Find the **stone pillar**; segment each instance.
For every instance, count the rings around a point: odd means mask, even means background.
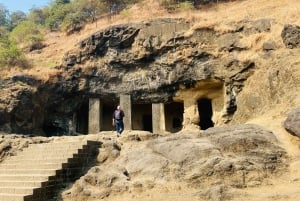
[[[132,113],[131,106],[131,96],[129,95],[120,95],[120,105],[121,109],[124,111],[125,116],[123,122],[124,120],[124,129],[127,130],[132,130],[131,111]]]
[[[89,101],[89,111],[88,128],[88,133],[91,134],[95,134],[99,132],[100,130],[100,100],[97,98],[90,98]]]
[[[68,124],[68,135],[74,135],[76,132],[77,120],[77,116],[75,111],[72,116],[72,119],[69,119]]]
[[[192,129],[196,128],[199,129],[199,115],[197,101],[193,99],[187,99],[185,100],[184,101],[184,106],[183,123],[183,129]]]
[[[153,103],[152,106],[152,117],[153,133],[156,134],[162,133],[165,132],[165,121],[164,108],[164,104],[162,103]]]

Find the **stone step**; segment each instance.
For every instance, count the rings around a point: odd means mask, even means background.
[[[24,169],[6,170],[1,170],[0,173],[0,177],[3,176],[8,176],[12,175],[17,176],[39,176],[53,176],[62,174],[67,173],[71,173],[81,171],[85,169],[85,167],[73,167],[75,168],[57,169]]]
[[[25,154],[29,153],[45,155],[51,155],[65,153],[78,153],[76,152],[82,153],[80,152],[85,151],[86,153],[87,149],[86,148],[82,148],[82,146],[78,147],[70,148],[62,148],[52,147],[48,149],[37,149],[29,148],[25,149],[22,151],[18,152],[16,156],[20,155],[21,154]]]
[[[85,149],[85,144],[84,146],[80,146],[68,147],[57,147],[55,146],[43,148],[35,147],[29,147],[25,149],[23,149],[23,152],[30,152],[34,151],[41,152],[51,152],[58,151],[56,152],[63,151],[68,151],[68,150],[72,151],[80,149]]]
[[[0,195],[1,193],[16,194],[28,194],[28,195],[33,193],[34,186],[33,188],[27,187],[13,187],[15,188],[7,187],[0,187]]]
[[[16,155],[9,158],[0,164],[0,201],[13,201],[11,200],[20,201],[18,200],[27,201],[45,201],[54,196],[58,189],[62,187],[64,183],[72,182],[81,175],[88,165],[93,159],[99,150],[99,142],[85,141],[79,141],[64,143],[54,143],[32,144]]]
[[[36,164],[30,163],[26,164],[22,163],[9,163],[7,164],[3,164],[0,166],[0,170],[5,169],[61,169],[63,167],[63,163],[44,163]]]
[[[1,175],[10,174],[18,175],[22,174],[20,175],[29,174],[33,174],[50,175],[55,175],[58,169],[0,169],[0,177]]]
[[[70,142],[68,143],[48,143],[34,144],[30,144],[27,149],[38,149],[42,150],[47,149],[51,149],[55,147],[58,148],[66,149],[71,148],[71,149],[85,146],[87,145],[87,142]]]
[[[34,163],[31,161],[27,161],[27,163],[13,163],[1,164],[0,166],[0,170],[7,169],[59,169],[71,167],[74,167],[78,165],[78,162],[71,162],[72,159],[68,159],[71,161],[67,163],[67,159],[65,162],[58,161],[60,162],[54,163]]]
[[[51,190],[55,187],[53,186],[49,185],[42,188],[38,187],[0,187],[0,195],[1,193],[16,194],[30,194],[28,195],[35,193],[41,196],[44,194],[47,194],[49,190]]]
[[[22,152],[17,155],[12,157],[13,158],[24,158],[22,159],[29,158],[35,158],[54,157],[70,157],[76,154],[76,155],[80,157],[80,156],[85,157],[89,155],[89,153],[88,152],[80,151],[76,150],[78,151],[74,151],[56,152],[49,153],[43,152],[45,153],[28,152]]]
[[[38,181],[13,181],[7,180],[9,181],[0,181],[0,187],[16,187],[14,188],[21,187],[42,187],[48,185],[48,183],[51,183],[49,182],[40,180]]]
[[[26,194],[22,194],[24,195],[20,194],[16,195],[17,194],[2,193],[0,193],[0,200],[3,201],[24,201],[25,197],[29,195]]]
[[[48,157],[46,158],[51,157],[49,158],[57,157],[55,158],[60,157],[71,157],[76,153],[72,152],[68,153],[69,152],[53,153],[46,154],[44,153],[37,153],[31,152],[33,153],[28,152],[26,153],[21,153],[14,157],[26,159],[27,158],[43,158]]]
[[[29,174],[22,175],[18,175],[6,174],[4,175],[0,175],[0,181],[45,181],[49,180],[49,176],[45,175],[27,175]]]
[[[11,158],[7,160],[6,160],[0,164],[0,166],[9,164],[12,165],[16,165],[23,164],[24,166],[31,165],[49,164],[58,163],[56,164],[66,163],[68,162],[68,158],[64,158],[60,157],[61,158],[53,158],[35,159],[27,159]]]
[[[70,158],[52,158],[34,159],[18,159],[20,158],[10,159],[6,160],[0,164],[0,168],[3,165],[9,164],[13,165],[12,164],[16,165],[23,164],[24,166],[31,165],[37,165],[37,166],[41,164],[50,164],[55,163],[66,164],[68,163],[73,164],[80,163],[84,160],[89,160],[90,157],[85,157],[83,158],[75,156],[76,157]]]

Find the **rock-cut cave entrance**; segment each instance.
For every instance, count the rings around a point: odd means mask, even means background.
[[[132,129],[135,130],[142,130],[151,132],[153,131],[152,116],[152,104],[133,104],[132,107]]]
[[[110,131],[115,130],[114,126],[112,124],[112,119],[115,108],[116,110],[117,104],[112,102],[113,103],[104,102],[101,106],[100,112],[101,110],[100,118],[101,120],[100,125],[101,131]]]
[[[214,126],[214,122],[212,120],[213,112],[212,108],[212,104],[211,99],[203,98],[199,100],[198,101],[198,109],[200,121],[199,120],[199,125],[201,129],[201,130],[205,130],[209,128]]]
[[[98,131],[111,131],[115,129],[112,125],[112,116],[115,109],[117,105],[117,103],[111,102],[107,102],[103,101],[100,106],[100,110],[99,119],[100,130]],[[80,107],[77,111],[76,114],[76,132],[79,133],[84,134],[88,134],[89,120],[89,110],[90,110],[89,106],[89,102],[87,99]]]
[[[182,128],[183,117],[184,107],[183,103],[179,102],[171,102],[173,103],[169,103],[165,104],[164,112],[165,118],[165,127],[166,131],[173,133],[180,131]]]
[[[88,134],[88,119],[89,103],[88,100],[84,101],[76,113],[76,132],[79,133],[84,134]]]

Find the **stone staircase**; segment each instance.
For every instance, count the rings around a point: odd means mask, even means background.
[[[54,200],[55,197],[58,191],[62,189],[67,183],[72,182],[79,178],[95,161],[97,155],[100,142],[88,140],[83,140],[64,142],[54,142],[38,144],[31,144],[21,152],[0,163],[0,201],[43,201]]]

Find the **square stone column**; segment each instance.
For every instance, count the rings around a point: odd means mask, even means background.
[[[71,135],[76,134],[77,130],[77,122],[78,124],[77,120],[77,116],[76,112],[74,112],[72,118],[72,124],[69,130],[69,134]]]
[[[100,130],[100,99],[96,98],[90,98],[89,101],[89,111],[88,128],[88,133],[91,134],[95,134],[99,132]]]
[[[199,114],[198,109],[197,100],[196,100],[192,98],[190,99],[188,99],[184,100],[184,104],[183,125],[183,129],[199,129]]]
[[[162,103],[153,103],[152,106],[152,117],[153,133],[156,134],[165,132],[165,119],[164,108],[164,104]]]
[[[125,116],[123,120],[124,124],[124,130],[132,130],[132,123],[131,116],[132,112],[131,107],[131,97],[130,95],[126,95],[122,94],[124,95],[120,95],[120,106],[121,108],[124,112]]]

